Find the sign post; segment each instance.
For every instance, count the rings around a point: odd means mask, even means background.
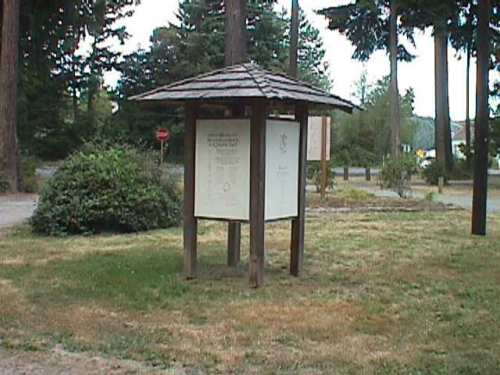
[[[161,128],[156,131],[156,138],[160,143],[160,165],[163,165],[164,153],[164,149],[165,143],[169,141],[170,137],[170,131],[165,128]]]
[[[327,132],[328,130],[327,117],[322,117],[322,121],[321,148],[321,162],[320,160],[321,166],[321,200],[325,199],[327,184],[327,176],[328,172],[327,157],[326,153],[327,151]]]

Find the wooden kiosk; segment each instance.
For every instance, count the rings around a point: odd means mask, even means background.
[[[225,68],[153,90],[131,98],[136,101],[155,103],[165,106],[185,106],[184,237],[184,270],[187,278],[196,278],[197,258],[197,219],[223,220],[228,222],[228,265],[236,266],[240,259],[240,241],[241,223],[250,223],[250,243],[249,274],[251,286],[257,287],[263,284],[265,222],[277,220],[292,220],[290,271],[292,275],[299,275],[302,267],[304,252],[305,199],[308,119],[310,110],[339,109],[350,113],[355,106],[350,102],[288,76],[269,72],[254,64],[248,63]]]

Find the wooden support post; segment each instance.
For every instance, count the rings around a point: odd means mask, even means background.
[[[163,167],[164,151],[164,142],[162,139],[160,142],[160,166]]]
[[[251,130],[251,143],[250,180],[250,249],[249,272],[250,286],[257,287],[261,286],[263,282],[264,262],[265,230],[265,185],[266,131],[267,109],[267,102],[263,100],[257,100],[252,105]]]
[[[368,166],[366,169],[365,167],[365,175],[366,181],[371,181],[371,170]]]
[[[228,249],[227,262],[228,266],[235,267],[239,264],[241,256],[241,223],[237,221],[230,221],[228,224],[228,236],[227,245]],[[238,103],[233,103],[230,108],[231,116],[236,117],[244,117],[245,113],[245,105]]]
[[[228,266],[233,267],[237,266],[239,264],[240,260],[241,236],[241,222],[230,221],[228,224]]]
[[[322,119],[321,147],[321,200],[324,200],[326,192],[327,178],[327,154],[326,156],[327,148],[327,117],[323,116]]]
[[[438,180],[438,193],[441,194],[443,193],[444,183],[444,177],[439,177]]]
[[[349,169],[348,167],[344,167],[344,170],[343,175],[344,173],[343,179],[346,181],[350,180],[349,179]]]
[[[299,155],[299,170],[298,193],[298,216],[292,222],[291,245],[290,273],[295,276],[299,276],[302,269],[304,253],[305,225],[306,184],[307,168],[307,145],[308,123],[308,109],[306,104],[296,104],[295,115],[295,119],[299,122],[300,126]]]
[[[184,205],[183,222],[184,228],[183,233],[184,255],[184,271],[186,278],[191,279],[196,277],[197,261],[197,220],[194,215],[195,185],[195,167],[196,121],[197,113],[196,108],[189,104],[185,106],[185,124],[184,157]]]

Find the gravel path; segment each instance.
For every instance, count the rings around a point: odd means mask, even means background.
[[[17,224],[23,223],[24,222],[31,217],[35,208],[38,197],[36,194],[17,194],[13,195],[0,195],[0,229]]]

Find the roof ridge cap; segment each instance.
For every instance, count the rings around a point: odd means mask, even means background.
[[[271,84],[267,79],[266,74],[270,74],[270,72],[264,69],[257,64],[250,62],[249,65],[257,72],[255,72],[248,68],[248,73],[253,80],[256,84],[259,90],[266,98],[270,99],[270,98],[278,96],[277,92],[274,89]]]
[[[230,68],[241,65],[243,64],[236,64],[234,65],[228,66],[208,72],[197,75],[190,77],[165,85],[156,88],[140,94],[130,97],[129,100],[135,100],[143,98],[143,97],[157,93],[163,90],[171,89],[172,88],[204,78],[228,71]]]

